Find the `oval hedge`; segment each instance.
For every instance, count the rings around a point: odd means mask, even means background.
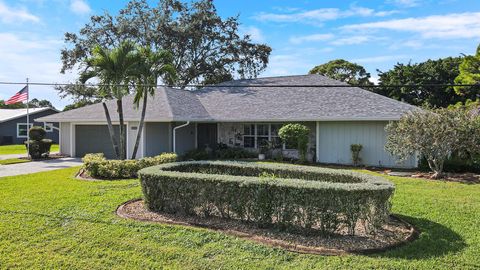
[[[390,208],[389,200],[394,191],[394,185],[384,178],[350,171],[283,164],[266,164],[247,162],[219,161],[190,161],[164,164],[143,169],[138,172],[147,208],[152,211],[204,216],[216,216],[256,223],[261,226],[273,225],[281,229],[315,228],[325,233],[334,233],[346,229],[349,234],[354,234],[361,225],[369,232],[373,232],[383,224],[389,214]]]

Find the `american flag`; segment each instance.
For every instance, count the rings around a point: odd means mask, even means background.
[[[28,86],[25,86],[23,89],[16,93],[16,94],[6,101],[5,102],[6,105],[13,104],[20,102],[26,101],[28,98]]]

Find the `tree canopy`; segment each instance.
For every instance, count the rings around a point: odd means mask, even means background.
[[[418,153],[427,160],[429,166],[434,173],[431,178],[439,178],[442,176],[444,163],[446,159],[454,153],[463,156],[474,156],[480,153],[480,117],[463,108],[451,109],[442,108],[434,110],[418,110],[406,114],[398,121],[393,121],[388,124],[386,128],[387,136],[385,149],[402,160],[404,160]]]
[[[341,59],[337,59],[328,62],[324,64],[319,65],[310,70],[308,74],[318,74],[326,76],[333,79],[348,83],[354,85],[365,85],[363,86],[373,85],[373,83],[369,80],[371,76],[365,69],[363,66]]]
[[[45,99],[39,100],[35,98],[33,99],[28,102],[30,108],[37,108],[46,107],[55,108],[51,102]],[[27,107],[25,103],[18,103],[7,105],[6,105],[4,100],[0,100],[0,109],[14,109],[25,108]]]
[[[472,56],[465,56],[459,67],[459,74],[455,79],[455,83],[458,84],[479,85],[479,87],[470,87],[456,86],[455,90],[458,94],[463,96],[467,96],[473,99],[479,98],[480,90],[479,92],[480,84],[480,45],[476,49],[476,54]]]
[[[67,46],[61,53],[63,65],[62,72],[73,69],[91,56],[93,46],[98,45],[104,48],[111,48],[117,46],[124,40],[132,40],[141,45],[164,50],[171,52],[174,60],[173,65],[177,73],[177,84],[184,86],[190,84],[202,84],[217,83],[237,77],[242,78],[248,78],[255,77],[266,68],[271,50],[269,46],[252,42],[250,35],[240,35],[238,17],[231,17],[223,19],[218,15],[212,0],[201,0],[196,2],[188,3],[175,0],[160,0],[156,7],[150,7],[146,0],[132,0],[116,15],[112,15],[106,12],[102,15],[92,16],[90,22],[80,29],[79,33],[65,33],[65,41]]]
[[[470,96],[461,96],[456,93],[453,87],[427,86],[434,84],[453,84],[455,79],[459,74],[459,66],[463,59],[462,57],[448,57],[443,59],[433,60],[428,60],[424,62],[414,64],[410,63],[406,64],[397,63],[392,70],[384,72],[379,71],[379,87],[373,90],[378,93],[397,100],[402,100],[411,104],[420,106],[425,105],[433,107],[447,107],[458,102],[463,102]],[[405,85],[402,87],[390,87],[393,85]],[[414,87],[407,85],[416,85]]]

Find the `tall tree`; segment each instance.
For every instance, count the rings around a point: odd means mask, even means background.
[[[150,47],[146,46],[138,49],[139,57],[140,61],[138,63],[137,71],[135,82],[136,82],[134,102],[137,108],[142,100],[142,111],[133,152],[131,158],[135,160],[143,130],[147,104],[148,95],[153,96],[155,92],[156,86],[158,83],[158,78],[162,78],[162,80],[168,84],[172,84],[174,82],[176,73],[172,64],[173,60],[172,54],[166,51],[153,51]]]
[[[410,63],[406,64],[397,63],[392,70],[385,72],[379,71],[379,87],[373,90],[378,93],[394,99],[401,100],[411,104],[420,106],[425,105],[433,107],[447,107],[452,104],[465,101],[468,96],[461,96],[456,93],[453,87],[435,86],[431,85],[438,85],[453,84],[455,79],[459,73],[459,66],[463,59],[462,57],[450,57],[436,60],[428,60],[424,62],[414,64]],[[403,87],[391,87],[401,85]]]
[[[366,71],[364,67],[355,63],[352,63],[343,59],[336,59],[315,67],[309,71],[309,74],[318,74],[326,76],[331,78],[337,80],[353,85],[369,86],[374,84],[370,80],[371,75]]]
[[[105,48],[111,48],[117,46],[123,40],[133,40],[143,46],[151,46],[156,49],[161,49],[172,52],[174,61],[173,66],[177,71],[178,85],[215,83],[238,77],[243,78],[255,77],[266,68],[271,50],[269,46],[252,42],[250,35],[240,35],[238,17],[231,17],[223,19],[218,15],[212,0],[201,0],[196,2],[188,3],[176,0],[159,0],[157,7],[150,7],[146,0],[132,0],[116,15],[112,15],[106,12],[102,15],[92,16],[90,23],[86,24],[78,33],[65,33],[65,40],[67,47],[61,51],[63,64],[62,72],[73,69],[92,54],[92,48],[96,43]]]
[[[118,117],[119,117],[120,142],[117,146],[115,135],[108,108],[103,100],[102,103],[106,117],[112,144],[118,159],[126,159],[126,133],[123,112],[123,105],[122,100],[125,95],[129,94],[131,84],[133,80],[139,60],[138,55],[135,50],[135,45],[130,42],[122,42],[119,46],[110,50],[97,45],[93,50],[92,57],[86,59],[86,67],[79,80],[84,83],[93,78],[97,78],[101,81],[98,90],[97,96],[112,97],[116,99]]]
[[[386,128],[387,135],[386,140],[385,149],[393,155],[397,156],[400,160],[404,160],[414,155],[419,154],[426,159],[430,168],[434,173],[431,177],[435,179],[442,177],[444,163],[447,158],[455,153],[461,156],[474,156],[480,154],[480,117],[463,108],[451,109],[442,108],[434,110],[417,110],[404,115],[400,120],[389,123]]]
[[[35,98],[29,102],[29,106],[31,106],[33,108],[40,108],[47,107],[54,108],[54,107],[50,101],[43,99],[45,100],[39,100]]]
[[[39,100],[35,98],[31,100],[28,102],[30,108],[34,108],[49,107],[55,109],[55,108],[51,103],[50,101],[43,99],[44,100]],[[4,100],[0,100],[0,109],[13,109],[26,108],[26,104],[24,103],[18,103],[7,105],[5,104]]]
[[[476,99],[480,98],[480,45],[476,49],[476,54],[472,56],[465,56],[462,62],[459,67],[459,74],[455,79],[455,83],[458,84],[479,85],[477,87],[471,86],[473,87],[456,86],[455,90],[458,94],[463,96],[467,96],[471,99]]]

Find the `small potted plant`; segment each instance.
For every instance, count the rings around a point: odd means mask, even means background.
[[[259,160],[265,160],[267,154],[270,148],[269,146],[269,142],[267,141],[263,141],[260,145],[260,149],[258,157]]]

